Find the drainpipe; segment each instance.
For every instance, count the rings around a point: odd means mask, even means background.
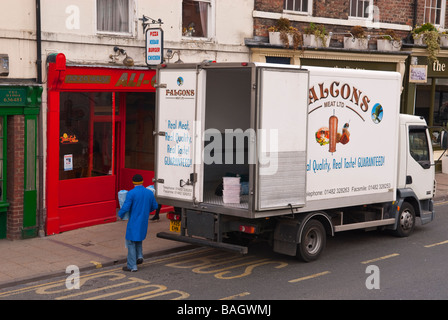
[[[39,113],[38,134],[38,156],[37,154],[38,162],[38,212],[37,216],[38,230],[38,235],[41,237],[45,236],[44,227],[43,200],[43,133],[43,108],[41,104]],[[38,84],[42,84],[42,50],[41,27],[41,0],[36,0],[36,45],[37,61],[36,59],[37,74],[36,81]]]
[[[413,18],[412,27],[411,31],[417,24],[417,18],[418,0],[414,0],[413,3]],[[408,35],[406,38],[406,42],[408,43],[412,43],[412,34],[410,31]]]

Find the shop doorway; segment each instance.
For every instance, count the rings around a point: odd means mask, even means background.
[[[154,143],[153,132],[155,129],[155,92],[127,92],[120,94],[120,123],[117,123],[117,159],[117,191],[122,190],[129,190],[133,188],[132,181],[132,176],[137,173],[143,176],[145,186],[151,185],[154,174]]]

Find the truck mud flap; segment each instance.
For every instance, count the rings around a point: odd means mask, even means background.
[[[221,242],[215,242],[210,240],[190,237],[166,232],[161,232],[157,233],[157,237],[165,239],[188,243],[196,245],[212,247],[215,248],[235,252],[242,254],[248,254],[248,248],[244,246],[235,245]]]

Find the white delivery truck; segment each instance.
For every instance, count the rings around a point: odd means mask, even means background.
[[[316,260],[325,246],[327,236],[344,230],[382,228],[391,230],[399,236],[407,236],[412,232],[417,216],[424,225],[434,219],[433,198],[435,191],[435,176],[432,144],[425,120],[419,117],[399,114],[402,81],[399,73],[390,72],[248,63],[206,63],[202,64],[166,64],[158,66],[157,83],[156,160],[155,171],[156,197],[161,204],[175,206],[181,213],[170,213],[170,231],[158,233],[158,237],[247,253],[246,240],[251,238],[264,239],[271,243],[275,252],[297,256],[306,261]]]

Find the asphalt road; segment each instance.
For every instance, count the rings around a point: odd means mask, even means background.
[[[26,299],[31,300],[93,300],[110,299],[178,300],[187,301],[207,300],[256,301],[312,299],[327,300],[365,299],[396,300],[448,299],[448,202],[436,205],[436,220],[424,226],[417,225],[413,234],[407,238],[397,238],[385,232],[373,231],[369,232],[357,231],[337,233],[335,237],[327,240],[327,247],[319,260],[309,263],[300,262],[294,258],[273,253],[270,247],[262,243],[250,245],[248,255],[243,256],[208,248],[200,248],[144,261],[137,273],[123,272],[119,266],[98,269],[80,274],[78,290],[76,286],[76,272],[70,271],[67,276],[25,284],[0,291],[0,300]],[[269,308],[261,306],[258,312],[267,312]]]

